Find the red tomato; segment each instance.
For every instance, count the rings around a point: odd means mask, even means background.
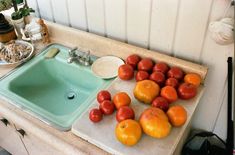
[[[169,107],[169,103],[168,103],[167,99],[166,99],[163,97],[156,97],[152,102],[152,106],[158,108],[159,108],[166,112],[167,111]]]
[[[108,100],[103,101],[100,105],[99,108],[101,110],[103,114],[107,115],[111,115],[114,111],[115,109],[115,105],[110,101]]]
[[[178,93],[180,98],[183,99],[187,99],[185,100],[189,99],[194,98],[192,97],[196,96],[197,92],[197,89],[195,85],[188,83],[182,83],[178,88]]]
[[[132,66],[134,70],[136,68],[138,63],[141,59],[138,55],[134,54],[133,54],[129,56],[128,56],[126,60],[126,64],[128,64]]]
[[[136,76],[135,77],[136,81],[140,81],[145,80],[149,78],[149,76],[148,72],[144,71],[137,71]]]
[[[168,78],[165,83],[166,86],[171,86],[175,88],[177,88],[179,84],[178,80],[174,78]]]
[[[160,95],[166,99],[167,99],[169,103],[171,103],[177,100],[178,98],[177,92],[175,88],[171,86],[164,86],[161,90],[161,91]]]
[[[149,79],[156,82],[158,85],[163,86],[165,82],[165,75],[161,72],[153,72],[150,76],[150,78]]]
[[[135,116],[134,112],[132,108],[128,106],[122,106],[121,108],[120,106],[120,110],[119,108],[116,114],[116,119],[119,123],[120,122],[127,119],[134,119],[135,117]]]
[[[103,116],[102,117],[102,113],[99,109],[95,108],[96,109],[92,109],[89,114],[89,119],[93,122],[95,123],[101,121]]]
[[[182,70],[178,67],[172,67],[167,73],[169,79],[171,77],[176,79],[180,81],[181,80],[183,79],[184,74]]]
[[[104,101],[105,100],[111,100],[111,95],[108,91],[104,90],[100,91],[97,95],[97,101],[100,103]]]
[[[162,72],[163,74],[168,73],[166,72],[170,69],[169,68],[167,64],[163,62],[160,62],[154,65],[156,66],[153,67],[153,71],[155,71]]]
[[[131,65],[127,64],[124,64],[120,66],[118,70],[118,75],[120,79],[124,80],[128,80],[132,79],[134,75],[134,71]]]
[[[154,64],[152,60],[148,58],[145,58],[141,60],[138,64],[138,70],[140,70],[150,72],[152,69]]]

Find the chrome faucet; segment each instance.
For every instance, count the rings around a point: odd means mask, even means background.
[[[68,63],[71,63],[77,59],[80,59],[81,57],[81,56],[76,54],[77,47],[73,48],[68,51],[69,55],[69,58],[67,60]]]
[[[81,65],[88,66],[92,64],[92,62],[90,56],[90,51],[84,52],[83,52],[84,54],[82,56],[77,53],[76,50],[77,52],[77,47],[76,47],[74,48],[73,48],[68,51],[69,55],[69,58],[67,60],[68,63],[77,62],[81,64]]]

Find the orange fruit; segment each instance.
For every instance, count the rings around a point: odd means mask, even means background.
[[[172,106],[168,109],[167,114],[168,117],[171,124],[176,127],[180,127],[181,126],[186,122],[187,118],[187,113],[184,107],[180,105],[176,105]]]
[[[131,99],[127,93],[123,92],[118,92],[120,93],[115,94],[113,98],[113,102],[115,105],[116,109],[118,109],[122,106],[129,106],[131,102]]]
[[[176,101],[178,98],[177,92],[175,88],[171,86],[166,86],[161,89],[161,94],[160,95],[165,98],[169,101],[169,103]]]
[[[147,109],[141,114],[140,119],[140,123],[142,128],[144,132],[145,133],[150,136],[156,138],[163,138],[170,134],[171,129],[171,125],[168,120],[167,115],[161,109],[153,107],[152,107]]]
[[[199,75],[195,73],[189,73],[187,74],[186,74],[184,78],[184,82],[192,84],[196,86],[197,88],[199,86],[202,80],[200,76],[201,75]]]
[[[128,120],[121,121],[121,122],[117,124],[115,131],[116,138],[123,144],[128,146],[132,146],[136,144],[139,140],[141,138],[142,132],[140,124],[136,121],[135,120],[127,119]]]
[[[160,88],[159,85],[154,82],[150,80],[145,80],[141,81],[137,82],[137,83],[134,89],[134,95],[136,99],[142,102],[149,104],[151,104],[152,100],[157,96],[159,95]]]

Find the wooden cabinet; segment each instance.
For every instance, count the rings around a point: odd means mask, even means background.
[[[9,152],[14,155],[28,155],[28,154],[23,143],[22,144],[22,140],[17,133],[17,132],[13,123],[8,121],[8,120],[0,116],[1,121],[0,124],[0,146],[7,150]]]
[[[29,154],[30,155],[38,155],[36,154],[45,155],[64,155],[55,148],[49,145],[39,138],[33,135],[28,131],[30,130],[24,129],[24,128],[17,125],[16,124],[16,129],[18,130],[22,130],[26,133],[25,134],[24,136],[21,135],[22,138],[21,138]]]
[[[39,155],[37,154],[44,155],[62,155],[62,153],[55,148],[44,142],[44,141],[30,133],[30,129],[25,129],[21,126],[17,125],[14,123],[6,119],[0,115],[0,146],[2,147],[13,155]]]

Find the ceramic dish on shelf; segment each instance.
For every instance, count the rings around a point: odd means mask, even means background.
[[[32,44],[22,40],[15,40],[15,44],[20,44],[26,46],[30,48],[30,51],[28,55],[24,58],[19,61],[15,62],[8,62],[4,60],[1,60],[0,58],[0,67],[14,67],[20,65],[20,64],[25,62],[29,60],[33,55],[34,51],[34,48]]]
[[[99,58],[92,64],[91,69],[94,74],[98,77],[105,79],[108,79],[116,77],[118,74],[118,69],[120,65],[124,64],[124,61],[118,57],[114,56],[106,56]]]

